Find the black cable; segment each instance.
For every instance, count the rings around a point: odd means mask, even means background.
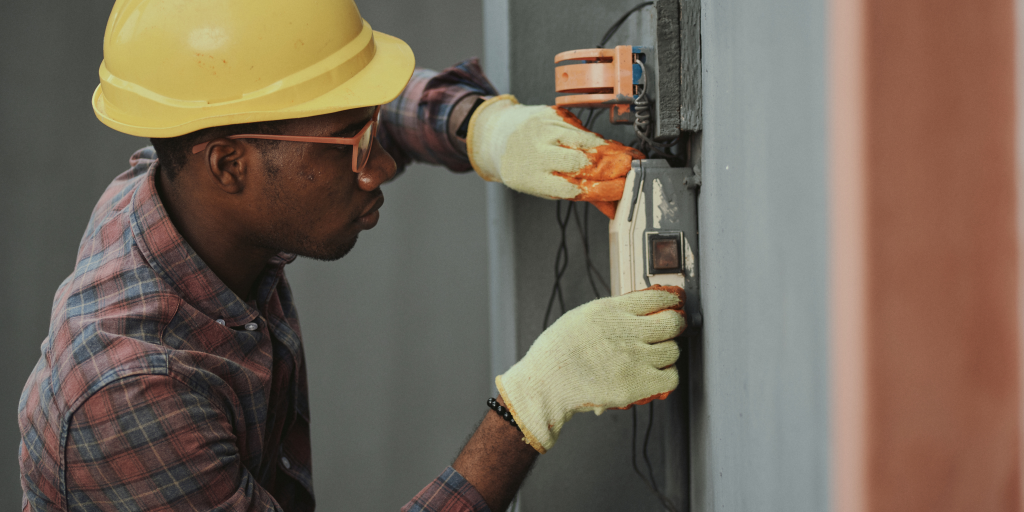
[[[644,439],[642,454],[647,468],[650,481],[653,488],[659,496],[664,499],[657,485],[648,452],[648,445],[653,426],[654,414],[654,402],[650,402],[648,407],[649,415],[648,424]]]
[[[637,406],[631,407],[632,417],[632,439],[631,443],[632,453],[631,460],[634,471],[640,478],[652,493],[656,495],[666,511],[673,512],[678,512],[673,502],[658,489],[654,481],[650,463],[646,453],[646,449],[651,430],[653,423],[653,401],[651,404],[651,421],[649,421],[644,443],[644,447],[643,452],[651,478],[643,474],[637,465],[636,448],[637,422]]]
[[[637,421],[637,416],[636,407],[631,407],[632,424],[631,447],[631,460],[633,468],[636,474],[643,480],[646,485],[651,486],[648,480],[639,469],[637,465],[635,445],[636,447]]]
[[[610,296],[610,285],[604,278],[600,270],[594,265],[592,261],[588,258],[587,262],[588,266],[588,272],[593,271],[594,276],[595,276],[604,289],[606,294]],[[588,218],[590,209],[589,205],[584,211],[584,229],[588,231],[589,229],[589,222]],[[586,248],[589,254],[589,240],[588,238]]]
[[[584,242],[585,262],[587,266],[588,278],[591,278],[591,269],[597,271],[596,267],[592,262],[589,255],[589,237],[584,228],[579,226],[579,222],[575,207],[575,202],[567,201],[568,205],[564,219],[562,218],[561,207],[563,201],[559,200],[556,204],[556,218],[560,231],[560,242],[556,253],[555,268],[555,279],[546,309],[542,327],[546,329],[549,325],[549,321],[554,302],[557,297],[562,315],[566,310],[563,292],[560,283],[568,267],[568,251],[566,230],[571,218],[575,217]],[[587,117],[587,121],[583,123],[588,130],[595,118],[596,109],[590,108]],[[608,289],[608,286],[598,272],[598,280]],[[595,294],[597,298],[601,296],[595,286]],[[583,215],[587,215],[586,209]]]
[[[578,211],[574,211],[574,219],[582,239],[584,251],[584,258],[586,262],[586,270],[589,283],[596,298],[600,298],[602,295],[598,290],[591,271],[591,264],[589,253],[589,242],[588,235],[585,228],[580,221]],[[586,205],[584,206],[584,211],[587,212]]]
[[[588,276],[592,279],[596,276],[597,279],[604,289],[606,295],[610,295],[610,286],[605,280],[600,272],[589,257],[589,213],[592,205],[588,205],[588,207],[584,209],[584,217],[583,228],[584,232],[588,233],[588,237],[584,241],[587,254],[587,261],[586,259]]]
[[[621,26],[630,15],[639,10],[645,7],[653,5],[654,1],[646,1],[648,2],[643,2],[635,6],[619,18],[609,29],[605,34],[596,48],[603,48],[608,41]]]
[[[586,129],[590,130],[595,113],[597,109],[593,108],[589,108],[589,113],[587,119],[583,124]]]
[[[610,288],[590,258],[589,235],[589,213],[591,204],[585,203],[581,205],[584,211],[582,224],[579,217],[578,210],[574,211],[574,219],[577,227],[580,233],[583,245],[587,276],[596,299],[610,294]],[[595,279],[595,273],[597,280],[607,292],[603,293],[599,291]]]
[[[542,328],[545,329],[549,326],[549,319],[554,302],[557,297],[561,312],[561,314],[565,314],[566,308],[560,282],[568,266],[568,248],[566,242],[566,230],[574,210],[575,203],[569,201],[564,221],[561,212],[562,200],[556,201],[556,217],[559,227],[561,235],[555,261],[555,278],[550,297],[547,305]]]

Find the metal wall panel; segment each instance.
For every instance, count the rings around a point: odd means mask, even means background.
[[[828,509],[829,378],[828,371],[828,244],[825,3],[814,0],[781,0],[773,2],[703,1],[702,37],[703,57],[703,183],[699,203],[704,331],[702,387],[694,397],[693,470],[694,511],[755,511],[819,512]]]

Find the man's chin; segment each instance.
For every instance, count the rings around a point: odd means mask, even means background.
[[[321,245],[317,247],[307,248],[305,250],[295,251],[297,255],[321,261],[335,261],[340,259],[347,255],[353,248],[356,243],[358,236],[334,246]]]

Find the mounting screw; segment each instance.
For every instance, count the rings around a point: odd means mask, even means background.
[[[702,183],[701,173],[699,167],[694,166],[693,170],[694,174],[691,176],[684,179],[684,184],[687,188],[692,189],[696,189],[701,187]]]

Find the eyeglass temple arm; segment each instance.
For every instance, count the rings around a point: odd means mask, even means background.
[[[245,134],[231,135],[226,138],[230,139],[257,139],[316,143],[325,143],[346,144],[355,145],[366,129],[375,129],[374,123],[379,123],[379,120],[381,107],[377,105],[370,121],[359,133],[352,137],[326,137],[304,136],[273,135],[265,134]],[[205,150],[212,141],[209,141],[195,145],[192,150],[192,154],[197,154]]]

